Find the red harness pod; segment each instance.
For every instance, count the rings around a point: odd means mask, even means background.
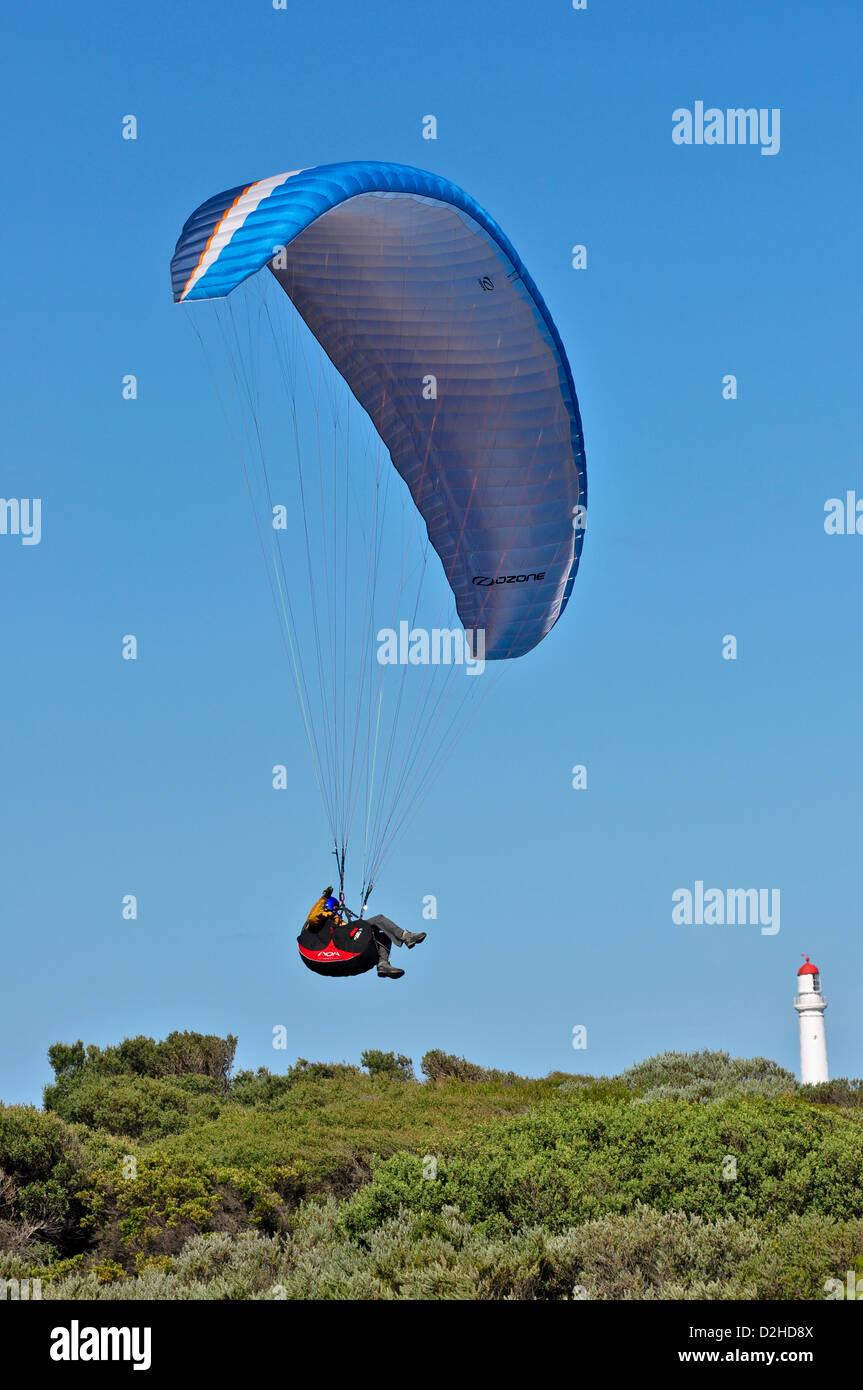
[[[328,924],[317,932],[304,928],[297,939],[300,956],[306,966],[316,973],[332,977],[347,977],[365,973],[378,963],[378,955],[373,930],[364,921],[338,922],[332,929]]]

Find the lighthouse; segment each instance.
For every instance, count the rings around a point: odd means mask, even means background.
[[[817,1083],[829,1080],[824,1015],[827,1004],[821,993],[820,975],[818,969],[806,955],[805,962],[798,971],[798,994],[793,1003],[799,1017],[801,1065],[800,1074],[802,1083]]]

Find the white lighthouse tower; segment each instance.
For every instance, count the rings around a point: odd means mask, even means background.
[[[798,994],[793,1004],[798,1013],[800,1030],[801,1083],[817,1083],[829,1080],[824,1014],[827,1004],[821,993],[820,975],[817,968],[806,955],[805,962],[798,972]]]

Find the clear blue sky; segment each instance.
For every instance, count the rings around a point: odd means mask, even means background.
[[[281,1068],[297,1056],[355,1060],[366,1046],[420,1055],[433,1046],[521,1072],[614,1071],[661,1049],[721,1048],[798,1065],[794,974],[805,950],[823,969],[831,1071],[863,1072],[860,815],[863,537],[824,535],[824,501],[863,485],[860,444],[860,353],[859,4],[732,0],[721,6],[591,0],[585,13],[559,3],[314,4],[111,5],[6,6],[2,20],[7,75],[0,96],[6,133],[4,445],[1,496],[43,498],[43,542],[32,548],[0,535],[3,630],[2,709],[0,1097],[38,1101],[52,1040],[111,1041],[183,1028],[239,1034],[239,1065]],[[424,893],[438,896],[439,916],[401,983],[318,981],[296,963],[295,930],[331,863],[247,504],[195,342],[170,296],[167,267],[182,221],[213,192],[287,169],[359,157],[418,164],[460,183],[499,220],[541,287],[570,355],[585,423],[591,523],[572,602],[552,636],[496,690],[390,865],[375,905],[415,929]],[[781,150],[674,145],[671,111],[695,103],[781,108]],[[708,886],[780,888],[782,928],[674,926],[670,895],[699,878]],[[296,790],[272,792],[269,768],[289,763]],[[141,645],[137,663],[120,661],[120,637],[134,631]],[[138,375],[139,400],[121,400],[121,376]],[[588,790],[570,789],[572,764],[588,765]],[[123,894],[139,896],[139,920],[122,921]],[[588,245],[588,270],[570,268],[572,244]],[[722,401],[723,374],[739,377],[739,400]],[[738,636],[739,660],[721,660],[723,634]],[[288,1028],[288,1055],[271,1049],[273,1027]],[[588,1027],[588,1052],[570,1047],[575,1024]],[[126,113],[139,121],[137,142],[120,139]],[[425,114],[437,115],[438,140],[420,138]]]

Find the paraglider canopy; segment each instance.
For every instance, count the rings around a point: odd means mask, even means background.
[[[583,541],[586,484],[581,424],[571,373],[558,333],[542,298],[509,240],[479,204],[446,179],[407,166],[355,161],[295,171],[228,190],[202,204],[185,224],[171,265],[176,302],[223,297],[268,265],[371,418],[422,515],[456,599],[458,615],[466,631],[482,632],[485,659],[519,657],[536,645],[561,616],[571,592]]]
[[[259,465],[258,522],[276,603],[286,630],[297,693],[340,863],[356,806],[365,813],[363,895],[406,819],[455,745],[464,698],[453,721],[443,715],[452,685],[454,638],[465,638],[469,673],[530,653],[560,619],[570,597],[582,547],[586,514],[586,479],[581,421],[570,367],[556,326],[529,272],[501,228],[469,194],[437,175],[399,164],[359,161],[296,170],[234,187],[205,201],[185,223],[171,264],[173,294],[178,304],[209,300],[228,304],[220,327],[238,365],[230,394],[245,395],[256,420],[249,452]],[[308,519],[310,478],[303,474],[296,511],[305,527],[291,538],[274,533],[273,457],[263,445],[257,372],[269,359],[257,343],[261,326],[272,327],[269,307],[242,325],[230,308],[238,288],[266,267],[364,410],[407,490],[443,572],[462,630],[437,628],[413,644],[416,605],[399,612],[403,583],[418,573],[418,605],[428,547],[417,564],[394,563],[399,591],[388,592],[390,558],[379,530],[388,482],[378,471],[373,480],[340,472],[321,447],[314,515]],[[300,589],[307,590],[312,612],[309,640],[296,640]],[[293,356],[274,330],[272,353],[292,370]],[[278,455],[294,449],[300,470],[308,451],[297,442],[278,440]],[[355,512],[364,495],[374,497],[374,511],[359,525]],[[392,638],[386,653],[372,651],[386,621]],[[441,699],[432,686],[435,673],[450,683]],[[326,541],[342,518],[344,542]],[[365,547],[365,578],[358,569],[360,537]],[[439,653],[443,672],[428,671]]]

